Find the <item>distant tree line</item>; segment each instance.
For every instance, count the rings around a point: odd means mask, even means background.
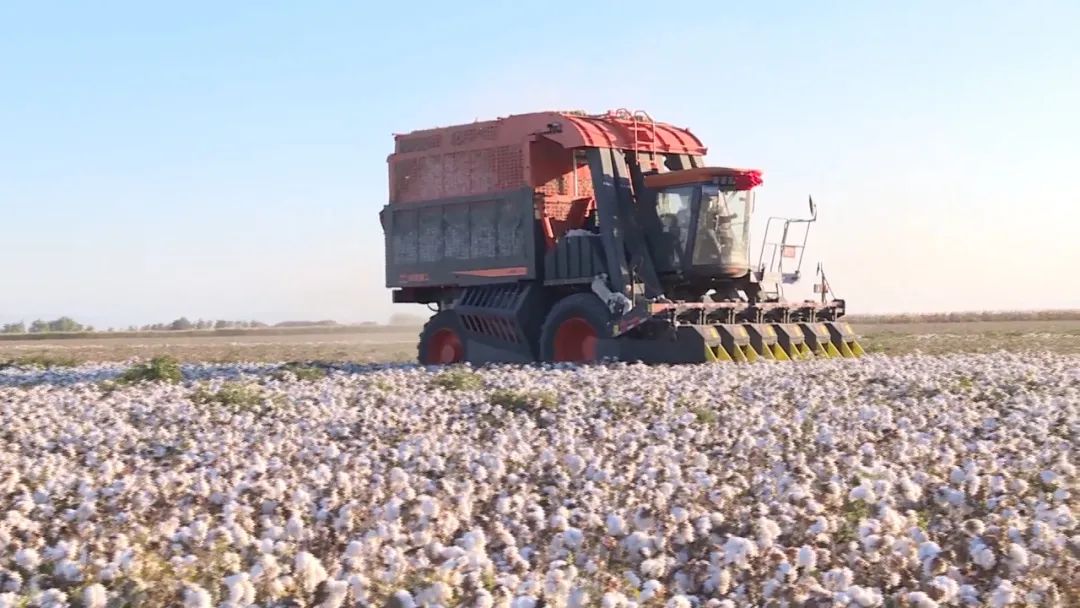
[[[255,321],[239,321],[219,320],[215,321],[200,319],[193,321],[185,317],[181,317],[168,323],[147,324],[135,329],[139,331],[177,331],[218,329],[259,328],[269,327],[266,323]]]
[[[192,321],[184,316],[167,323],[148,324],[141,326],[130,326],[123,331],[131,332],[162,331],[214,330],[235,329],[254,329],[272,327],[269,324],[253,320],[248,321],[238,320],[210,320],[200,319]],[[9,334],[40,333],[59,333],[92,332],[94,328],[88,325],[83,325],[68,317],[62,317],[53,321],[35,320],[28,326],[22,321],[0,325],[0,333]],[[272,326],[281,328],[321,326],[337,326],[338,322],[330,320],[320,321],[283,321]],[[108,332],[117,331],[113,328],[107,328]]]
[[[133,325],[122,329],[107,328],[106,332],[124,331],[129,332],[213,330],[276,328],[330,327],[339,326],[338,322],[331,320],[309,321],[297,320],[279,322],[273,325],[253,320],[210,320],[202,319],[192,320],[186,317],[181,317],[170,322],[149,324],[139,326]],[[94,328],[88,325],[83,325],[68,317],[62,317],[53,321],[35,320],[28,326],[22,321],[0,325],[0,333],[9,334],[40,333],[60,333],[93,332]],[[389,320],[389,325],[409,326],[422,324],[426,318],[408,314],[393,314]],[[374,322],[365,322],[360,325],[378,325]]]
[[[63,317],[48,322],[40,319],[33,321],[28,328],[24,322],[9,323],[0,326],[0,333],[10,334],[27,333],[66,333],[89,332],[95,331],[92,326],[80,324],[69,317]]]

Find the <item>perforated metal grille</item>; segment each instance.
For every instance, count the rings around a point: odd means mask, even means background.
[[[471,150],[414,158],[393,160],[394,179],[392,197],[393,202],[414,202],[483,194],[520,187],[525,183],[524,176],[522,150],[519,146],[502,146],[476,150]]]
[[[510,318],[497,316],[467,313],[460,316],[464,326],[468,331],[478,334],[492,337],[512,343],[518,344],[523,342],[523,338],[514,322]]]

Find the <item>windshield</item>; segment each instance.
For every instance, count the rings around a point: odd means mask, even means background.
[[[717,185],[702,185],[701,205],[692,260],[693,266],[710,265],[744,268],[749,266],[748,237],[748,216],[751,197],[751,191],[722,191]]]
[[[661,250],[666,256],[672,254],[676,256],[676,260],[667,260],[673,266],[680,263],[686,249],[687,241],[691,228],[691,209],[693,192],[696,186],[686,186],[662,191],[658,193],[657,211],[667,243]]]

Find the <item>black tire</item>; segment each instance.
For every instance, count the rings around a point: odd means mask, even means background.
[[[422,365],[444,365],[467,362],[468,360],[464,329],[459,316],[452,310],[443,310],[433,315],[424,326],[420,334],[418,346],[417,359]],[[455,337],[458,348],[454,357],[446,357],[446,348],[453,349],[453,344],[447,345],[445,341],[447,336],[453,336],[451,343]]]
[[[582,353],[575,353],[573,345],[579,332],[591,331],[597,340],[606,334],[611,314],[599,297],[591,293],[577,293],[568,296],[557,302],[548,314],[541,329],[540,342],[540,359],[545,362],[568,361],[582,362],[595,361],[595,344],[589,357],[589,347],[583,345]],[[569,331],[571,322],[575,327],[568,337],[563,332]]]

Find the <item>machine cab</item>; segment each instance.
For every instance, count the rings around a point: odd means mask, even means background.
[[[704,167],[645,176],[645,186],[656,194],[656,208],[661,234],[653,240],[660,245],[659,257],[668,262],[664,266],[687,275],[737,278],[749,273],[749,217],[753,207],[753,188],[762,182],[759,171],[712,167]]]

